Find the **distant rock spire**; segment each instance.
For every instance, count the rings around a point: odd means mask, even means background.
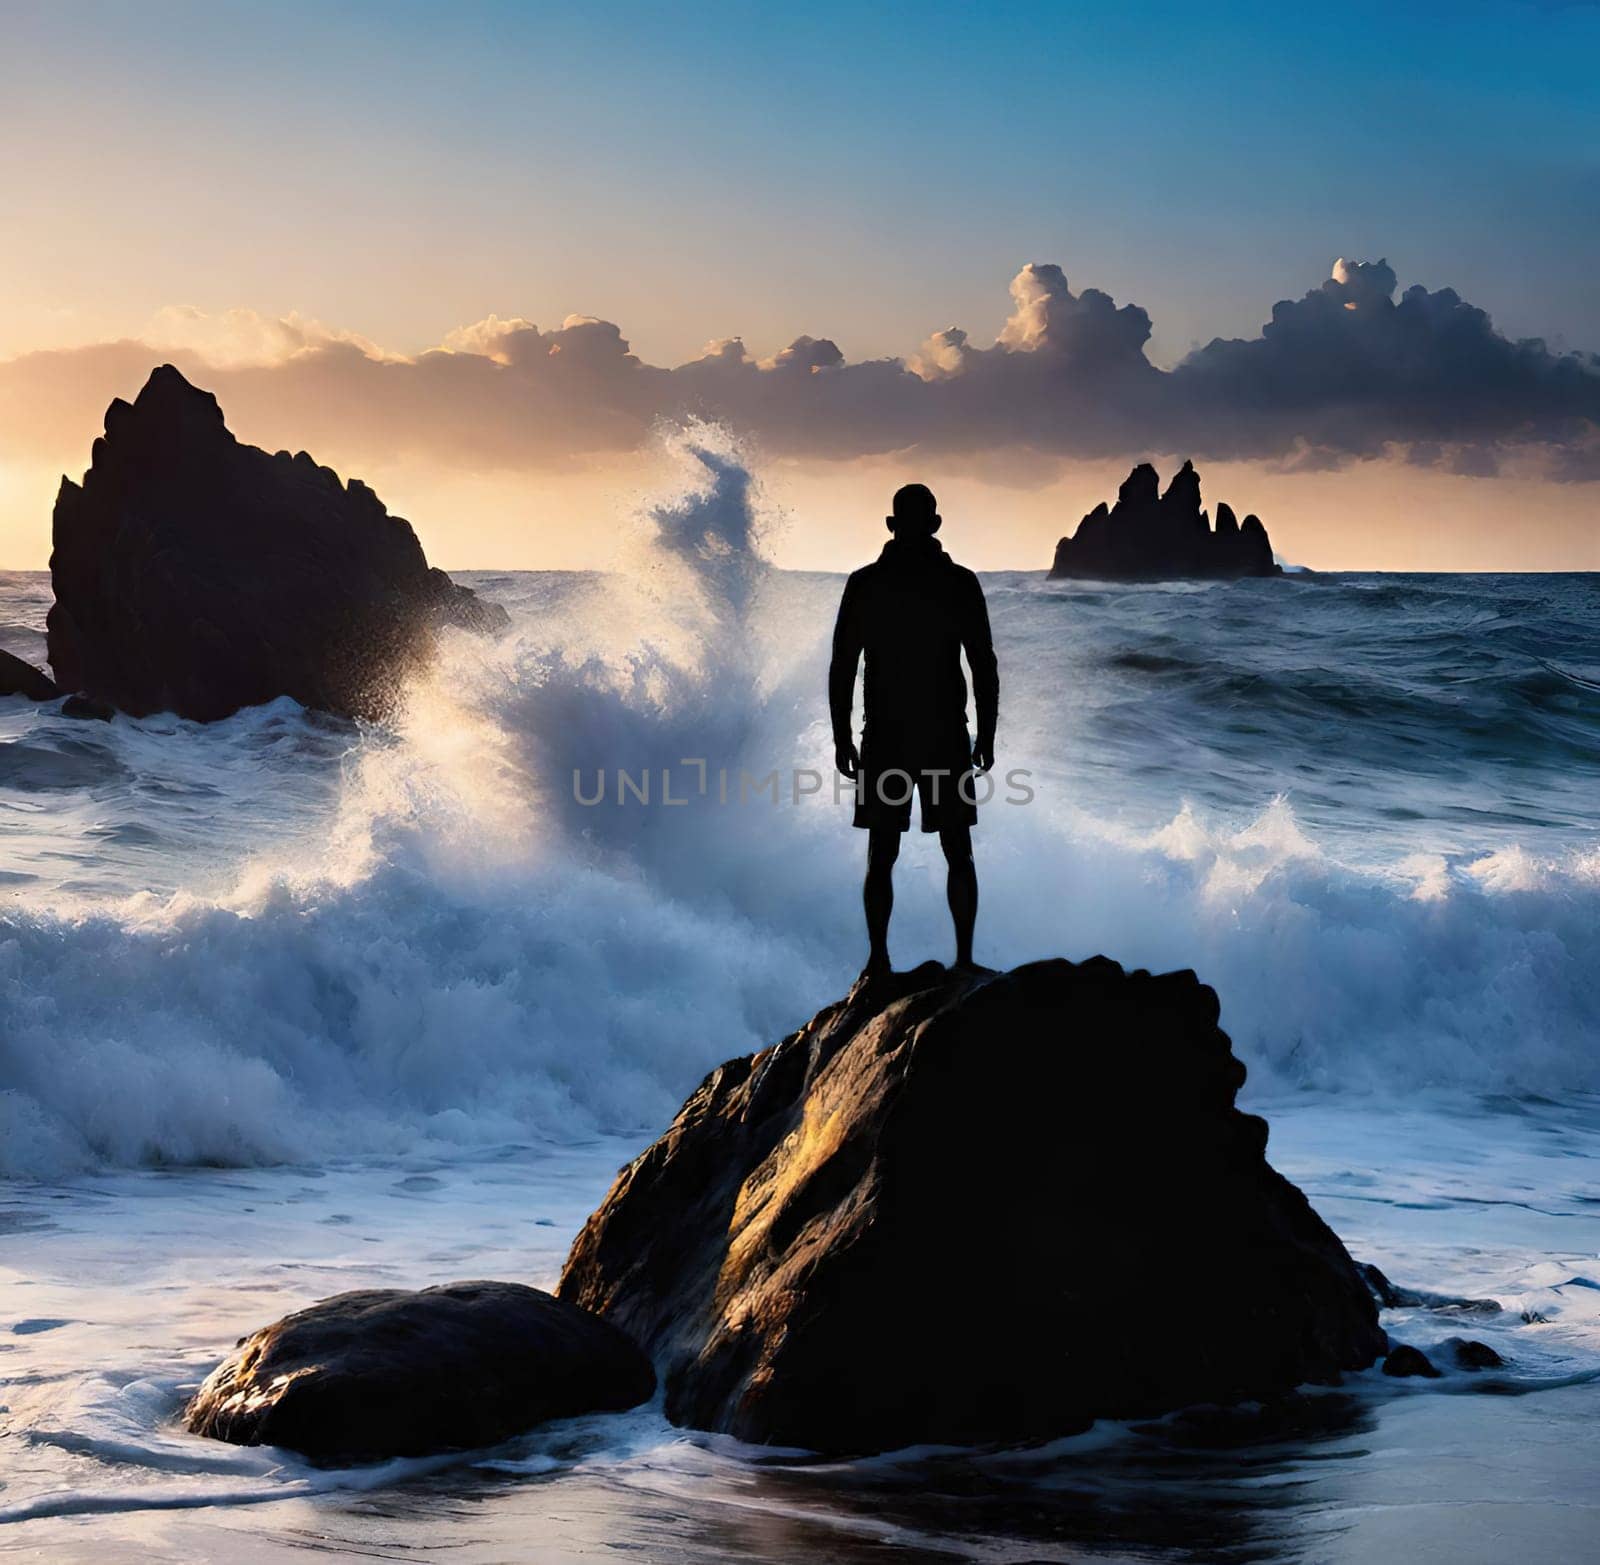
[[[1149,463],[1138,463],[1120,487],[1116,504],[1108,510],[1103,502],[1083,518],[1075,534],[1058,542],[1050,577],[1111,580],[1224,579],[1280,575],[1264,526],[1253,514],[1240,525],[1231,506],[1219,501],[1215,531],[1201,505],[1200,477],[1192,462],[1186,460],[1162,494],[1156,469]]]

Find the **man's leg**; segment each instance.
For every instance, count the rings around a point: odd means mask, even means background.
[[[891,971],[887,944],[888,930],[893,908],[892,871],[900,850],[901,832],[900,827],[878,825],[869,830],[867,870],[864,885],[863,900],[869,939],[870,952],[866,972],[874,974]]]
[[[963,824],[940,829],[940,840],[947,862],[947,900],[955,927],[957,953],[956,965],[969,967],[973,965],[973,938],[978,905],[978,888],[969,826]]]

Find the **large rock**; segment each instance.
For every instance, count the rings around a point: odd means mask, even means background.
[[[36,703],[58,697],[62,692],[40,668],[0,648],[0,696],[21,695]]]
[[[1102,503],[1082,519],[1075,534],[1058,542],[1050,577],[1110,580],[1156,580],[1182,578],[1236,578],[1280,575],[1265,528],[1253,514],[1240,523],[1227,503],[1219,503],[1215,531],[1201,505],[1199,475],[1187,460],[1164,494],[1159,494],[1159,475],[1149,463],[1137,464],[1121,487],[1116,505],[1109,509]]]
[[[858,986],[776,1047],[720,1066],[695,1091],[664,1136],[626,1167],[573,1246],[558,1293],[611,1319],[655,1354],[673,1421],[755,1440],[849,1453],[926,1442],[1009,1442],[1081,1430],[1097,1417],[1149,1415],[1200,1402],[1269,1398],[1371,1363],[1386,1350],[1373,1299],[1343,1246],[1294,1187],[1265,1162],[1266,1123],[1233,1107],[1245,1071],[1218,1025],[1217,996],[1187,971],[1155,977],[1099,959],[1034,963],[998,977],[951,976],[935,965]]]
[[[310,707],[346,715],[381,716],[389,709],[404,678],[429,655],[434,632],[446,623],[484,631],[505,624],[505,613],[429,567],[414,532],[357,479],[346,484],[307,454],[269,453],[235,440],[214,397],[190,385],[174,367],[161,366],[132,403],[113,401],[81,487],[64,478],[55,504],[51,568],[56,600],[48,615],[48,652],[57,684],[138,716],[161,709],[206,721],[285,694]]]
[[[203,1384],[183,1414],[191,1432],[240,1444],[285,1446],[322,1462],[344,1463],[491,1445],[548,1419],[629,1408],[651,1397],[655,1378],[648,1360],[622,1332],[594,1316],[534,1288],[507,1282],[475,1281],[413,1291],[377,1290],[343,1293],[284,1318],[244,1339]]]

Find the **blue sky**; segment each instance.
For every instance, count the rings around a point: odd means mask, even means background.
[[[818,523],[802,563],[833,563],[884,485],[935,454],[997,522],[990,564],[1027,564],[1137,456],[1244,463],[1229,497],[1282,508],[1297,556],[1319,564],[1495,565],[1535,558],[1506,536],[1508,511],[1539,537],[1538,564],[1600,565],[1594,475],[1600,475],[1600,368],[1520,360],[1516,339],[1540,336],[1559,352],[1600,350],[1600,5],[1505,0],[1467,5],[596,5],[8,0],[0,83],[0,564],[42,564],[53,484],[82,457],[109,396],[133,394],[152,363],[171,356],[218,393],[245,439],[311,447],[341,469],[379,477],[396,508],[449,524],[451,563],[588,563],[589,517],[641,483],[637,458],[655,421],[703,404],[722,418],[763,397],[767,453],[787,464],[783,502]],[[1436,291],[1405,320],[1379,310],[1347,322],[1310,301],[1290,350],[1261,339],[1276,302],[1314,294],[1339,258],[1390,262],[1397,285]],[[963,383],[926,389],[929,334],[958,326],[983,351],[1020,306],[1010,289],[1028,262],[1062,322],[1005,363],[955,353]],[[1081,354],[1088,287],[1149,314],[1149,343],[1121,342],[1119,391]],[[1350,429],[1334,392],[1300,424],[1276,414],[1266,376],[1302,400],[1366,354],[1377,367]],[[801,333],[837,342],[842,372],[818,363],[836,399],[755,372]],[[698,371],[667,385],[620,362],[622,338],[648,366],[679,366],[735,335],[751,357],[715,385]],[[1149,381],[1216,337],[1254,341],[1184,383]],[[451,390],[465,373],[417,358],[440,344],[481,355],[470,404]],[[611,355],[580,388],[540,357],[582,349]],[[621,333],[557,340],[567,316],[595,316]],[[861,362],[894,356],[910,364],[891,384]],[[1413,404],[1412,336],[1433,401]],[[1116,437],[1094,430],[1102,395],[1113,398]],[[1451,375],[1466,362],[1482,381],[1453,399]]]
[[[575,310],[619,320],[646,355],[669,362],[734,331],[769,349],[803,329],[835,336],[852,356],[906,351],[937,326],[998,327],[1006,281],[1024,260],[1057,260],[1071,279],[1141,303],[1154,317],[1153,357],[1168,363],[1198,341],[1254,330],[1273,301],[1312,286],[1336,255],[1390,258],[1403,280],[1454,286],[1512,332],[1599,346],[1600,8],[1592,6],[878,6],[206,5],[15,7],[0,88],[9,106],[4,313],[80,309],[91,322],[136,327],[152,309],[176,302],[310,313],[406,349],[492,311],[551,321]],[[0,321],[0,345],[49,338],[49,315]]]

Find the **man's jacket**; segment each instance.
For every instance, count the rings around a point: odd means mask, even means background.
[[[946,756],[965,742],[967,690],[959,656],[964,649],[972,672],[978,744],[992,748],[997,718],[999,679],[984,595],[975,573],[952,562],[935,538],[891,539],[876,561],[854,572],[847,580],[835,628],[829,676],[830,711],[835,744],[850,742],[852,704],[858,659],[865,657],[863,750],[900,761]]]

